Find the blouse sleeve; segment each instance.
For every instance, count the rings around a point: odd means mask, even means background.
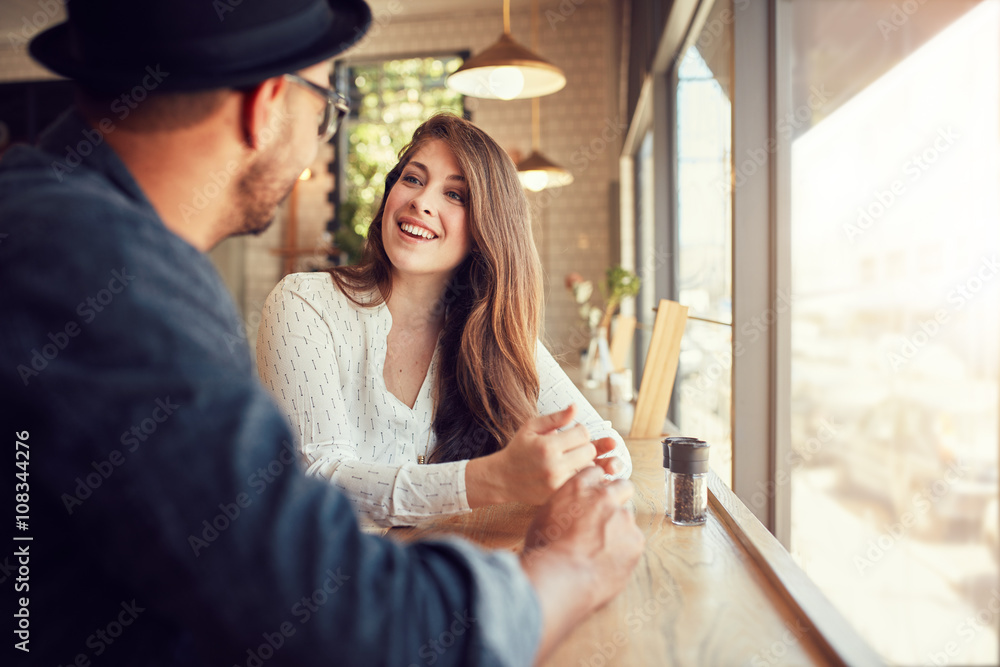
[[[607,437],[613,438],[617,445],[614,450],[605,456],[617,456],[624,465],[624,470],[613,478],[629,478],[632,471],[631,457],[623,439],[619,433],[613,429],[610,421],[603,420],[564,371],[546,347],[539,341],[537,345],[536,362],[540,385],[538,404],[539,414],[544,415],[564,409],[571,403],[576,404],[576,421],[584,425],[588,430],[591,440],[595,440]]]
[[[363,461],[346,425],[349,415],[356,415],[364,406],[349,404],[342,394],[337,349],[343,348],[332,317],[324,317],[324,308],[305,286],[291,276],[284,279],[272,292],[264,304],[257,342],[258,373],[284,414],[297,440],[297,449],[304,458],[308,473],[329,480],[346,494],[366,528],[414,525],[426,520],[469,511],[465,482],[466,461],[427,465],[410,462],[400,464]],[[360,372],[366,367],[357,360],[363,351],[353,349],[345,352]]]

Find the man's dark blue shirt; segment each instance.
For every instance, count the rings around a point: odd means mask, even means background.
[[[540,636],[539,603],[512,554],[486,554],[459,540],[403,546],[359,532],[347,500],[326,482],[304,476],[285,422],[257,380],[243,335],[244,326],[208,257],[168,230],[122,161],[79,114],[70,111],[48,130],[39,147],[14,146],[0,160],[0,388],[3,397],[5,476],[26,493],[30,510],[24,531],[12,523],[11,534],[32,539],[9,542],[0,556],[27,548],[29,581],[17,583],[17,556],[3,562],[0,584],[14,608],[4,615],[6,641],[15,642],[20,597],[28,600],[30,654],[15,649],[17,664],[220,665],[530,664]],[[13,466],[17,432],[31,458],[21,469]]]

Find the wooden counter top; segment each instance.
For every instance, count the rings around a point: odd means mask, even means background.
[[[670,665],[721,667],[744,665],[878,665],[882,662],[831,606],[781,546],[718,478],[711,473],[708,522],[702,527],[675,527],[664,514],[665,492],[661,448],[659,440],[634,440],[627,442],[633,461],[635,521],[647,538],[644,554],[625,590],[576,629],[545,664],[555,667],[588,667]],[[486,547],[519,551],[534,508],[511,504],[480,509],[468,514],[414,528],[396,528],[388,535],[407,542],[437,534],[459,534]]]

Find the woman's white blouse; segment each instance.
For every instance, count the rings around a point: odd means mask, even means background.
[[[392,318],[386,304],[361,308],[348,299],[325,272],[289,274],[275,287],[264,304],[257,342],[258,374],[286,415],[309,473],[329,479],[350,498],[365,528],[412,525],[428,519],[469,511],[465,482],[466,461],[419,465],[416,456],[433,451],[431,372],[427,374],[412,409],[387,390],[382,374]],[[614,453],[626,466],[620,477],[629,477],[633,465],[621,436],[597,414],[540,341],[535,354],[540,384],[538,414],[549,414],[576,403],[576,420],[586,426],[592,439],[611,437],[618,443]],[[430,368],[434,368],[440,347],[436,347]]]

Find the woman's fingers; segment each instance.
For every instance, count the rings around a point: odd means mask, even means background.
[[[601,456],[614,450],[618,444],[612,437],[605,437],[593,441],[594,444],[597,450],[597,455]]]
[[[571,423],[575,412],[575,405],[571,404],[566,408],[557,412],[537,417],[531,420],[531,429],[536,433],[544,435],[550,433]]]
[[[584,444],[568,451],[564,452],[559,462],[559,464],[566,473],[567,478],[586,467],[594,465],[595,458],[597,454],[596,448],[590,441],[586,441]]]
[[[552,448],[554,451],[565,454],[580,447],[587,446],[593,446],[590,440],[587,428],[582,424],[576,424],[571,428],[542,437],[548,440],[547,446]]]
[[[618,457],[612,456],[613,457],[598,458],[593,462],[603,469],[606,474],[614,476],[620,474],[624,469],[624,465]]]
[[[607,437],[591,441],[587,427],[582,424],[573,422],[576,407],[572,404],[563,410],[534,418],[526,423],[504,451],[508,458],[520,461],[509,483],[527,485],[534,490],[529,492],[526,487],[523,496],[533,502],[540,502],[579,472],[591,467],[591,474],[602,480],[608,475],[616,476],[622,472],[624,465],[616,456],[606,456],[618,446],[615,439]]]
[[[617,444],[613,438],[603,438],[593,441],[580,439],[588,437],[585,427],[581,425],[580,430],[572,429],[550,437],[552,441],[548,445],[557,449],[568,446],[554,462],[563,473],[556,477],[561,481],[570,477],[577,472],[588,466],[598,466],[605,474],[612,475],[620,474],[624,467],[623,463],[615,456],[599,458],[613,451]]]

